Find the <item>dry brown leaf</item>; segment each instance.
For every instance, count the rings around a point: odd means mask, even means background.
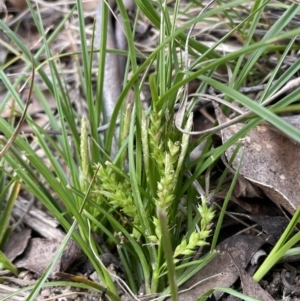
[[[262,231],[268,235],[268,239],[267,239],[269,243],[274,245],[279,239],[282,234],[286,228],[289,222],[289,221],[286,217],[282,216],[259,216],[243,214],[237,214],[240,216],[244,216],[258,224],[262,227]]]
[[[234,195],[237,197],[257,198],[262,198],[263,196],[262,192],[261,191],[256,185],[252,185],[252,183],[247,180],[242,176],[240,176],[236,185],[234,189]]]
[[[282,215],[282,211],[278,207],[274,206],[272,201],[264,197],[263,199],[255,197],[255,198],[236,197],[234,193],[230,196],[230,200],[248,212],[256,216],[277,216]],[[221,191],[217,194],[217,198],[221,199],[225,199],[228,194],[229,186],[231,185],[226,184]]]
[[[251,297],[266,301],[275,301],[267,291],[262,288],[259,284],[253,281],[253,278],[242,269],[239,268],[239,272],[242,286],[244,294]]]
[[[9,239],[5,245],[4,248],[4,252],[7,257],[10,261],[12,261],[18,256],[22,254],[26,248],[31,237],[31,229],[27,228],[24,229],[18,232],[13,232]]]
[[[45,239],[37,238],[32,238],[22,258],[15,263],[16,267],[20,268],[24,268],[34,272],[39,275],[41,275],[49,265],[51,262],[52,258],[60,245],[60,241],[53,241]],[[59,271],[59,265],[60,267],[59,261],[55,266],[52,272],[53,276],[54,274]]]
[[[50,240],[39,238],[32,238],[24,254],[22,259],[18,260],[15,264],[17,268],[24,268],[34,272],[41,275],[50,264],[52,259],[61,243],[60,241]],[[82,251],[72,239],[68,244],[62,255],[51,272],[50,278],[55,278],[56,273],[61,271],[65,271],[75,260],[79,258],[83,255]]]
[[[254,186],[258,187],[263,191],[265,195],[279,206],[293,214],[300,203],[300,145],[294,142],[289,138],[269,126],[260,125],[250,131],[241,143],[244,150],[243,161],[240,170],[240,176],[248,180]],[[222,141],[224,143],[244,126],[243,124],[236,124],[221,130]],[[300,116],[292,116],[288,117],[282,117],[288,122],[299,128],[300,128]],[[215,110],[219,125],[229,120],[223,114],[216,104]],[[243,152],[240,149],[232,165],[233,169],[237,169]],[[227,149],[226,154],[227,160],[230,159],[237,145],[234,145]]]

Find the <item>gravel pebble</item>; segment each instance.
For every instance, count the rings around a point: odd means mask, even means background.
[[[31,273],[28,271],[21,271],[18,276],[19,279],[24,279],[25,277],[26,276]]]
[[[49,297],[51,293],[50,289],[48,288],[45,289],[41,291],[41,296],[45,297]]]

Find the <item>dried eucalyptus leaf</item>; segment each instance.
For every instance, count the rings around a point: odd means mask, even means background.
[[[239,268],[239,272],[242,286],[244,294],[251,297],[266,301],[275,301],[268,292],[261,287],[258,283],[254,282],[253,278],[243,269]]]
[[[61,243],[60,241],[44,239],[40,238],[33,238],[29,243],[27,248],[22,258],[14,264],[19,268],[24,268],[34,272],[39,275],[43,274],[46,269],[50,264],[54,255],[59,247]],[[74,261],[83,256],[83,252],[77,245],[74,241],[70,240],[62,255],[51,272],[50,278],[55,278],[56,273],[61,271],[65,271]]]
[[[33,238],[29,243],[28,247],[27,247],[26,251],[20,260],[16,260],[18,261],[14,264],[19,268],[24,268],[34,272],[38,274],[38,275],[42,275],[45,270],[51,262],[52,258],[60,245],[60,241],[53,241],[45,239],[37,238]],[[52,273],[55,273],[59,271],[59,264],[56,264],[55,268],[54,268]]]
[[[12,261],[18,256],[22,254],[25,250],[31,237],[31,229],[26,228],[18,232],[13,232],[4,247],[4,252],[7,257],[10,261]]]
[[[260,188],[269,199],[276,203],[279,207],[283,208],[293,214],[300,203],[300,145],[284,135],[270,124],[262,124],[249,131],[241,143],[244,150],[243,162],[240,171],[240,175],[250,182],[254,186]],[[244,125],[239,123],[221,130],[223,144],[231,137],[241,129]],[[292,124],[296,127],[300,128],[300,116],[291,116],[289,117],[282,117],[288,122]],[[223,114],[219,108],[215,104],[215,110],[218,121],[221,125],[229,119]],[[243,152],[240,149],[231,167],[237,169]],[[228,161],[234,152],[236,145],[232,145],[225,153]]]

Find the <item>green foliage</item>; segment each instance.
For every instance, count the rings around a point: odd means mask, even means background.
[[[10,235],[12,230],[10,224],[10,219],[12,210],[15,203],[20,190],[21,185],[17,179],[13,179],[7,184],[1,185],[3,189],[0,197],[0,269],[8,269],[17,276],[18,273],[17,268],[13,265],[1,250],[2,250]],[[3,178],[5,173],[1,173]]]
[[[212,250],[217,243],[220,228],[232,188],[229,192],[214,232],[212,225],[215,212],[207,204],[207,197],[202,192],[200,204],[197,198],[199,194],[194,185],[205,184],[205,173],[216,165],[221,155],[232,145],[263,120],[267,120],[296,141],[300,141],[299,131],[274,114],[288,109],[299,97],[299,88],[266,109],[260,104],[277,92],[299,72],[300,60],[296,60],[291,67],[281,69],[284,59],[292,49],[300,50],[293,42],[300,33],[300,28],[289,29],[288,25],[294,16],[300,12],[300,6],[292,3],[259,41],[255,38],[255,32],[269,1],[254,1],[248,16],[235,22],[237,7],[243,7],[245,0],[223,1],[196,17],[182,10],[177,0],[172,8],[167,5],[167,1],[136,0],[139,9],[159,32],[159,45],[150,54],[138,55],[134,43],[134,36],[122,0],[117,1],[128,43],[128,67],[131,72],[129,80],[124,79],[124,86],[106,132],[99,134],[96,129],[101,125],[103,80],[105,58],[108,51],[104,46],[107,38],[105,31],[101,35],[101,46],[95,90],[91,89],[93,48],[88,46],[81,0],[77,0],[76,4],[50,35],[46,35],[39,9],[34,9],[28,0],[28,5],[36,26],[43,39],[43,45],[33,56],[16,34],[0,19],[0,28],[6,32],[14,46],[14,53],[22,58],[24,66],[13,84],[4,69],[15,61],[11,60],[0,69],[0,77],[8,92],[0,105],[1,113],[11,97],[22,110],[24,106],[16,86],[31,79],[26,75],[32,67],[57,102],[57,112],[51,110],[44,91],[34,82],[34,90],[48,118],[52,129],[60,131],[61,135],[54,137],[38,126],[28,113],[26,119],[34,135],[34,140],[45,155],[41,159],[33,148],[33,142],[19,135],[14,144],[1,160],[0,231],[0,243],[2,247],[9,231],[9,217],[20,186],[40,200],[58,221],[68,234],[50,267],[41,278],[28,300],[33,300],[46,279],[68,240],[72,237],[83,250],[107,288],[111,299],[118,300],[116,285],[108,272],[98,259],[102,251],[93,239],[92,230],[101,235],[109,248],[118,253],[125,271],[126,281],[134,294],[143,286],[147,294],[156,293],[171,294],[174,301],[178,296],[178,286],[185,282],[216,255],[213,251],[202,256],[199,260],[194,260],[193,256],[199,248],[208,245],[210,236],[213,236]],[[174,124],[174,105],[176,101],[183,101],[185,86],[195,79],[202,80],[197,92],[204,92],[208,84],[225,95],[227,102],[235,101],[254,113],[242,129],[221,146],[212,149],[210,134],[198,139],[196,143],[191,143],[189,132],[192,128],[193,121],[192,108],[197,99],[193,99],[183,119],[181,132]],[[61,70],[61,65],[55,63],[54,56],[58,62],[63,56],[56,56],[49,47],[76,10],[79,26],[81,46],[80,52],[67,54],[74,57],[78,56],[82,65],[77,70],[81,90],[87,103],[87,118],[83,118],[74,111]],[[210,47],[184,34],[188,29],[199,22],[209,24],[211,18],[216,16],[229,19],[230,31]],[[270,76],[267,87],[257,103],[238,91],[243,84],[257,85],[265,79],[255,68],[261,64],[260,58],[275,52],[283,56],[274,70],[270,70]],[[278,259],[287,254],[292,245],[299,239],[297,235],[287,240],[298,218],[298,211],[289,231],[263,267],[263,273],[256,274],[255,279],[259,280]],[[228,53],[219,53],[216,49],[220,44],[226,42],[235,32],[245,40],[239,49]],[[143,110],[140,99],[142,84],[149,80],[152,102],[149,110]],[[119,115],[121,119],[119,149],[115,158],[108,158]],[[0,117],[0,128],[7,140],[13,133],[13,123]],[[190,162],[190,152],[205,138],[207,142],[197,161]],[[217,69],[228,73],[230,78],[226,85],[213,77]],[[126,95],[133,89],[134,101],[133,109],[124,106]],[[189,20],[181,27],[177,26],[176,21],[183,14]],[[1,254],[0,263],[16,271]],[[103,25],[107,26],[108,8],[103,11]],[[221,186],[227,172],[225,170],[216,189]],[[184,53],[184,45],[188,37],[188,54]],[[137,56],[143,57],[142,65],[137,65]],[[44,70],[43,65],[49,66],[49,75]],[[279,43],[290,38],[288,45]],[[233,289],[227,291],[240,297]],[[191,60],[190,67],[184,56]],[[0,140],[2,148],[6,140]],[[77,131],[80,122],[81,134]],[[51,169],[45,162],[50,161]]]
[[[297,208],[296,212],[278,241],[270,253],[262,264],[256,272],[253,277],[254,280],[258,282],[267,274],[272,267],[282,259],[290,256],[299,254],[299,248],[291,248],[300,241],[300,232],[293,233],[300,219],[300,208]]]

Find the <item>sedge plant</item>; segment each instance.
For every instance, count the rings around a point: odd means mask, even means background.
[[[34,136],[34,141],[20,135],[1,160],[1,184],[5,191],[9,191],[9,201],[4,203],[1,196],[1,211],[10,215],[11,207],[16,200],[19,189],[23,189],[35,196],[58,221],[68,234],[62,245],[61,251],[71,236],[82,249],[94,267],[112,300],[120,300],[113,277],[101,263],[100,256],[106,250],[94,240],[94,234],[102,236],[105,246],[118,257],[124,269],[126,283],[134,296],[142,286],[146,294],[159,293],[163,296],[171,295],[172,300],[178,300],[179,286],[189,279],[215,256],[214,248],[218,240],[218,233],[213,233],[214,209],[207,204],[207,194],[200,195],[194,186],[195,181],[205,185],[205,171],[214,167],[223,153],[250,130],[263,120],[267,120],[299,143],[299,131],[284,121],[274,113],[285,112],[298,98],[299,88],[266,109],[260,104],[279,91],[299,71],[300,61],[287,68],[280,68],[291,51],[300,48],[294,43],[300,31],[299,27],[291,29],[287,26],[300,9],[296,4],[282,5],[284,12],[259,40],[256,39],[256,30],[260,25],[264,11],[272,5],[270,1],[253,1],[251,8],[243,6],[244,0],[225,1],[216,5],[195,17],[192,13],[193,4],[202,11],[201,3],[194,1],[182,9],[178,0],[172,6],[166,1],[136,0],[137,12],[134,29],[141,14],[145,15],[158,34],[157,48],[148,53],[138,52],[134,42],[134,33],[122,0],[116,0],[123,21],[124,30],[128,42],[127,65],[130,76],[125,76],[123,89],[115,108],[107,131],[99,134],[97,129],[101,123],[102,109],[101,101],[103,88],[104,61],[109,48],[94,49],[87,33],[82,1],[78,0],[74,6],[50,34],[46,34],[38,4],[34,8],[31,2],[27,1],[34,23],[42,38],[42,46],[33,56],[13,30],[0,19],[0,28],[5,31],[14,47],[9,48],[15,56],[22,59],[22,72],[12,81],[5,72],[16,60],[8,61],[0,70],[0,76],[7,92],[0,106],[1,113],[11,97],[20,109],[25,109],[17,87],[30,80],[29,71],[34,68],[44,85],[56,101],[57,111],[51,110],[45,92],[37,83],[33,82],[33,90],[47,115],[51,128],[60,133],[54,136],[38,125],[28,112],[25,118]],[[179,128],[174,125],[174,104],[183,102],[186,85],[196,79],[201,81],[197,92],[203,93],[208,85],[225,95],[225,100],[229,102],[236,101],[243,109],[251,110],[252,114],[243,128],[220,146],[212,149],[211,132],[192,143],[190,138],[193,122],[193,106],[198,100],[192,99]],[[73,106],[60,61],[66,55],[77,60],[76,70],[87,107],[86,117],[77,116]],[[264,78],[258,67],[266,53],[282,54],[276,67],[272,70],[265,89],[257,102],[238,91],[245,84],[259,84]],[[80,47],[67,54],[56,55],[51,48],[52,43],[65,26],[75,15],[79,26]],[[229,22],[225,26],[227,32],[211,46],[187,35],[186,31],[199,22],[209,25],[226,18]],[[289,241],[285,238],[271,255],[270,262],[274,263],[287,253],[299,236],[295,236]],[[121,119],[119,150],[114,158],[108,157],[119,115]],[[240,48],[230,52],[220,52],[218,47],[228,41],[235,34],[243,43]],[[141,91],[145,83],[149,84],[151,96],[151,106],[145,110],[141,103]],[[13,134],[14,128],[11,121],[0,117],[0,129],[7,139]],[[92,89],[93,75],[93,52],[100,52],[96,80],[96,90]],[[204,138],[206,142],[201,155],[191,163],[190,153]],[[33,300],[41,287],[46,286],[47,270],[35,287],[27,300]],[[8,223],[6,218],[2,223],[0,244],[5,239]],[[124,101],[130,89],[134,96],[133,106],[129,107]],[[88,287],[101,291],[103,286],[94,286],[86,281],[73,286]],[[216,74],[220,69],[230,75],[221,83]],[[209,250],[198,259],[193,258],[199,248],[205,249]],[[270,267],[265,264],[255,279],[259,280]],[[43,152],[44,158],[39,157],[33,146],[35,142]],[[242,19],[236,8],[247,11],[247,17]],[[107,37],[104,30],[101,34],[103,44]],[[291,42],[282,46],[281,41],[287,39]],[[210,236],[213,240],[211,253],[209,246]],[[59,281],[51,284],[60,285],[68,283]],[[186,57],[191,61],[187,69]],[[233,295],[240,296],[238,292],[231,291]],[[185,54],[185,42],[189,45]],[[179,26],[180,19],[186,20]],[[1,140],[2,148],[6,140]],[[2,265],[6,259],[1,257]]]

